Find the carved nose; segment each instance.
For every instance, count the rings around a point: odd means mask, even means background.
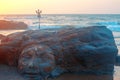
[[[33,68],[34,66],[34,64],[32,60],[31,62],[29,62],[28,66],[29,68]]]

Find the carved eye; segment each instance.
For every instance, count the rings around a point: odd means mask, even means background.
[[[27,58],[31,58],[32,56],[31,52],[26,52],[28,53],[23,53],[22,57]]]
[[[24,56],[27,58],[31,58],[32,56],[28,54],[29,55]]]

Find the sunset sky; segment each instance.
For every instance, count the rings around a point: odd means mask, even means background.
[[[0,14],[35,14],[35,10],[37,9],[41,9],[43,12],[43,14],[120,14],[120,0],[0,0]]]

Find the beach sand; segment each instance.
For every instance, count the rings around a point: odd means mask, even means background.
[[[47,79],[50,80],[120,80],[120,76],[119,71],[120,73],[120,67],[115,67],[115,71],[114,76],[105,75],[101,76],[91,75],[84,75],[70,74],[64,74],[59,77],[55,79]],[[11,67],[4,65],[0,65],[0,80],[25,80],[27,79],[23,78],[24,77],[20,75],[17,71],[16,67]]]

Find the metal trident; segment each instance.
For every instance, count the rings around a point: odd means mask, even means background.
[[[40,28],[40,21],[42,10],[38,10],[40,9],[36,10],[36,12],[39,22],[39,30]]]

